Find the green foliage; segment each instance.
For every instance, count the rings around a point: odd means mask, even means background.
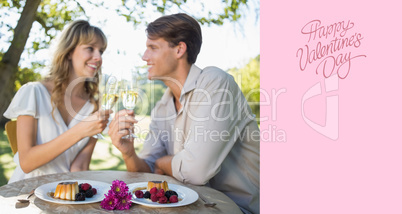
[[[143,89],[144,93],[144,100],[143,105],[137,105],[136,112],[142,112],[146,114],[146,115],[150,115],[151,111],[155,107],[156,103],[160,100],[164,93],[166,89],[166,86],[160,81],[153,81],[149,83],[145,85],[144,85]]]
[[[250,60],[248,64],[244,67],[239,69],[235,68],[230,69],[229,72],[234,78],[238,84],[246,98],[251,108],[253,113],[256,114],[257,120],[260,116],[260,106],[259,101],[260,103],[260,54],[255,58]]]
[[[191,14],[195,14],[200,11],[192,11],[192,8],[186,7],[187,0],[121,0],[121,7],[115,9],[117,13],[126,18],[127,22],[131,22],[135,25],[139,24],[144,23],[145,14],[150,13],[150,11],[155,12],[162,14],[166,14],[173,11],[178,12],[182,12]],[[225,20],[232,21],[238,21],[242,16],[240,13],[242,7],[246,7],[250,0],[224,0],[217,2],[221,8],[220,12],[212,12],[208,10],[202,1],[198,2],[202,9],[201,10],[205,14],[195,18],[202,24],[211,24],[222,25]]]
[[[7,184],[7,183],[13,172],[16,166],[16,165],[13,160],[13,154],[9,143],[7,139],[6,132],[4,131],[4,127],[0,127],[0,186]]]
[[[0,6],[10,7],[14,7],[18,9],[21,8],[21,4],[20,1],[14,0],[0,0]]]
[[[16,78],[15,82],[14,93],[18,91],[21,86],[28,82],[37,81],[41,79],[41,75],[40,74],[35,72],[36,69],[40,67],[42,67],[43,66],[37,63],[33,63],[32,66],[32,68],[22,68],[18,67],[18,69],[16,73]],[[4,53],[0,52],[0,60],[1,62]]]
[[[34,51],[45,48],[48,48],[50,42],[57,34],[60,31],[64,28],[65,24],[71,21],[76,19],[80,16],[85,14],[84,10],[78,2],[42,0],[39,6],[38,11],[36,15],[36,20],[41,26],[46,36],[46,39],[40,38],[36,38],[33,43],[33,47]]]
[[[109,8],[104,4],[105,0],[89,1],[82,0],[66,1],[42,0],[39,6],[36,16],[35,21],[40,24],[40,32],[30,36],[32,43],[27,45],[26,49],[30,55],[41,49],[48,48],[51,41],[64,27],[66,23],[68,23],[79,18],[85,17],[90,18],[86,15],[85,8],[98,7]],[[162,14],[169,12],[182,12],[195,14],[195,11],[191,11],[191,8],[186,7],[187,0],[121,0],[119,6],[114,9],[118,14],[126,18],[126,21],[133,23],[135,27],[140,24],[146,23],[145,15],[150,13],[150,11]],[[199,17],[194,17],[202,24],[213,24],[222,25],[225,20],[233,21],[237,21],[241,16],[240,12],[242,8],[247,6],[250,0],[223,0],[218,3],[221,10],[208,11],[202,2],[200,4],[205,15],[199,15]],[[0,9],[6,13],[0,13],[0,32],[13,32],[15,25],[15,20],[7,18],[13,14],[15,15],[22,12],[25,2],[16,0],[0,0]],[[11,42],[10,34],[6,34],[0,33],[1,40]]]
[[[41,75],[40,74],[35,72],[33,69],[27,68],[18,68],[16,75],[15,85],[14,92],[17,92],[21,86],[27,83],[28,82],[37,81],[41,79]]]
[[[151,81],[147,81],[147,75],[145,72],[144,74],[140,74],[139,80],[138,80],[140,88],[138,92],[139,94],[135,109],[134,110],[136,114],[141,115],[150,115],[152,110],[163,95],[167,87],[166,87],[162,81],[157,80]],[[124,107],[120,98],[117,105],[117,111],[124,109]]]

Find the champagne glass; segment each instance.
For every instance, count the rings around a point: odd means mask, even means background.
[[[102,95],[102,109],[106,110],[111,109],[113,108],[119,97],[117,88],[117,81],[115,77],[113,76],[109,78],[107,86],[108,86],[105,90],[105,91]]]
[[[136,75],[132,74],[130,80],[126,79],[122,80],[122,84],[123,88],[122,87],[121,93],[122,103],[125,108],[130,110],[134,110],[138,97],[137,79]],[[133,133],[132,129],[129,129],[129,134],[125,136],[123,136],[124,139],[133,138],[137,138],[137,136]]]
[[[119,97],[118,93],[117,92],[117,80],[115,76],[109,76],[103,73],[99,87],[101,92],[100,98],[101,96],[101,109],[104,110],[112,109],[117,101]],[[100,133],[97,134],[92,137],[99,139],[105,139],[105,137]]]

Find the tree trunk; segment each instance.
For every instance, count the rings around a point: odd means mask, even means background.
[[[0,115],[1,113],[0,125],[3,126],[7,120],[3,115],[10,103],[14,94],[14,85],[16,77],[15,75],[17,71],[21,55],[25,47],[32,25],[35,20],[37,10],[41,1],[42,0],[27,0],[23,10],[19,19],[17,25],[14,30],[14,36],[10,46],[8,50],[4,54],[0,64]]]

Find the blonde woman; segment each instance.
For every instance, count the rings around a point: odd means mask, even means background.
[[[110,110],[100,112],[97,104],[98,86],[98,78],[102,62],[102,54],[107,46],[107,40],[103,32],[98,28],[90,25],[87,21],[80,20],[72,23],[63,31],[56,49],[51,65],[49,75],[40,82],[30,82],[21,87],[13,99],[4,116],[10,119],[17,118],[17,137],[18,151],[13,158],[17,166],[9,182],[9,183],[36,176],[63,172],[88,170],[92,154],[97,140],[91,136],[103,131],[107,124]]]

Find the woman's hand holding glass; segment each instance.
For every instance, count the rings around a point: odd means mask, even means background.
[[[77,125],[77,130],[83,132],[84,136],[82,137],[94,136],[98,135],[97,134],[97,133],[101,133],[106,127],[107,126],[110,115],[113,111],[111,110],[102,110],[102,109],[95,112],[86,118],[78,124]]]

